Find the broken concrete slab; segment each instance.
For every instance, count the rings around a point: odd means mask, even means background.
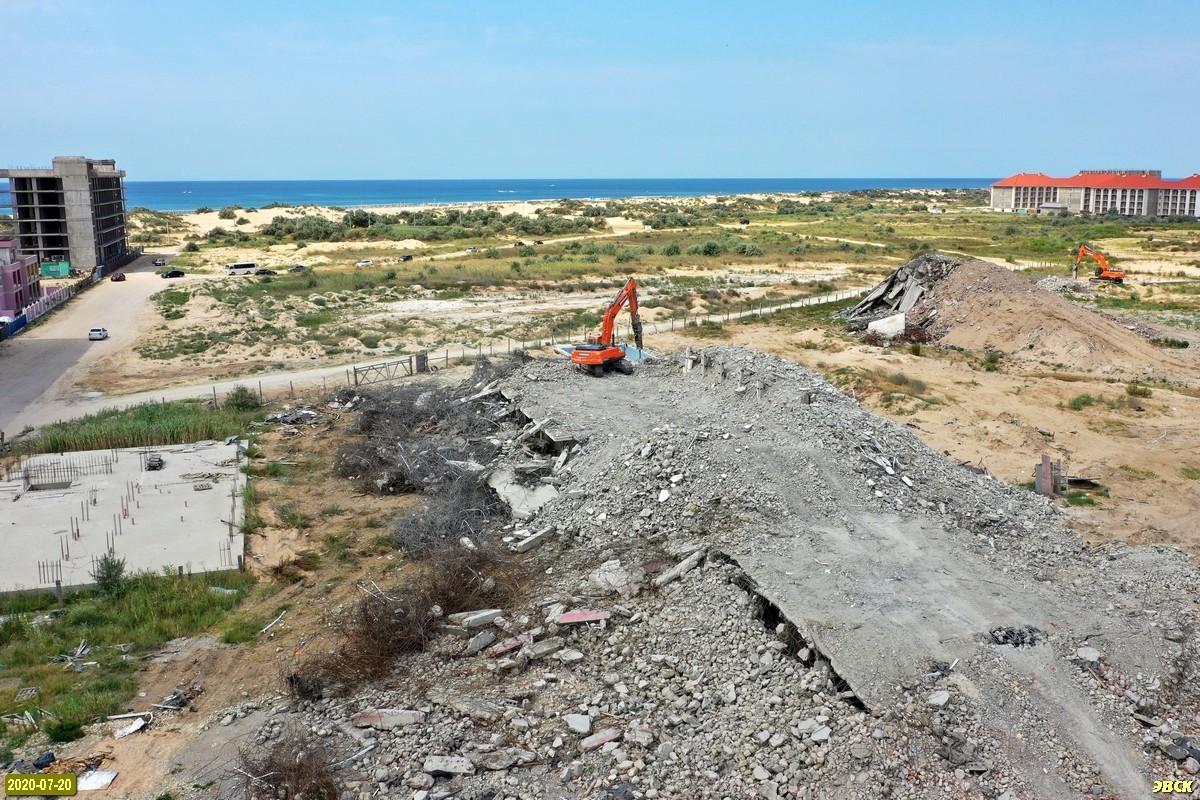
[[[549,526],[515,543],[512,548],[515,552],[524,553],[540,546],[551,538],[556,533],[556,527]]]
[[[435,777],[451,777],[457,775],[470,775],[475,773],[475,767],[469,759],[456,756],[428,756],[423,763],[423,771]]]
[[[606,562],[589,574],[589,582],[607,593],[616,593],[626,599],[635,596],[640,590],[645,581],[645,570],[639,566],[625,566],[618,558]]]
[[[126,726],[115,732],[114,738],[120,739],[132,734],[142,729],[147,726],[148,720],[144,717],[134,720]]]
[[[886,338],[893,338],[903,333],[905,329],[905,313],[895,314],[872,322],[867,325],[868,332],[875,333]]]
[[[487,482],[510,508],[514,518],[521,520],[530,520],[546,504],[557,498],[559,494],[558,489],[553,485],[540,483],[530,487],[523,486],[516,478],[514,470],[509,467],[501,467],[488,476]]]
[[[560,624],[565,625],[580,624],[605,620],[611,618],[611,612],[606,610],[590,610],[583,609],[560,614],[555,621]]]
[[[421,723],[425,720],[425,713],[416,710],[396,709],[381,708],[362,712],[352,717],[352,723],[358,727],[370,727],[379,730],[389,730]]]
[[[497,704],[482,698],[468,696],[460,693],[444,689],[436,688],[431,690],[426,694],[431,702],[451,708],[466,716],[485,721],[493,722],[503,717],[503,709]]]
[[[582,735],[586,735],[590,733],[592,725],[591,717],[585,714],[566,714],[563,718],[570,729],[574,732]]]
[[[489,624],[502,616],[504,612],[500,609],[487,609],[468,613],[462,620],[461,624],[468,629],[479,627]]]
[[[564,640],[560,637],[551,637],[551,638],[535,643],[528,647],[527,651],[529,658],[535,660],[555,653],[563,648],[564,644]]]
[[[939,690],[929,694],[926,699],[928,705],[935,708],[941,708],[945,706],[949,703],[951,695],[948,690]]]
[[[490,653],[497,656],[531,643],[544,632],[543,626],[538,626],[531,629],[527,630],[516,636],[504,640],[491,648]]]
[[[593,750],[622,737],[622,730],[615,728],[608,728],[591,735],[581,740],[580,745],[581,749],[586,750]]]
[[[490,630],[485,630],[480,632],[470,639],[465,651],[467,655],[472,655],[477,653],[495,641],[496,635],[494,631]]]
[[[705,556],[705,550],[697,550],[681,562],[674,567],[658,576],[653,581],[654,585],[660,587],[677,579],[695,567],[702,561]]]

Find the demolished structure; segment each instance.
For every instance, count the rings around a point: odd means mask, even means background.
[[[1195,701],[1197,573],[1182,553],[1114,545],[1086,550],[1052,502],[948,462],[901,426],[870,414],[809,370],[750,349],[714,346],[688,364],[663,362],[620,381],[590,381],[554,361],[535,361],[457,391],[466,401],[414,426],[442,439],[405,435],[402,450],[371,441],[366,460],[342,456],[360,487],[393,487],[399,466],[409,486],[453,486],[467,474],[555,490],[545,504],[471,516],[469,524],[444,531],[436,548],[507,547],[531,577],[517,600],[444,617],[423,651],[402,657],[407,679],[355,690],[350,700],[324,698],[331,685],[277,710],[257,734],[268,742],[288,725],[325,732],[362,791],[499,797],[840,797],[1128,798],[1144,795],[1152,779],[1183,778],[1200,768]],[[392,402],[363,392],[347,403],[372,420],[390,406],[406,424],[414,419]],[[412,471],[434,458],[460,464],[428,484]],[[397,543],[419,541],[401,519]],[[415,393],[408,400],[433,408],[439,401]]]

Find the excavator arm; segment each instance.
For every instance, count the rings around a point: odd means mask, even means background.
[[[1101,254],[1082,244],[1079,247],[1075,263],[1077,267],[1085,257],[1090,257],[1096,261],[1104,271],[1109,270],[1109,265],[1107,259]]]
[[[631,327],[634,333],[636,346],[639,350],[643,348],[643,340],[642,325],[638,311],[638,305],[635,279],[631,277],[619,292],[607,311],[603,319],[600,336],[597,343],[606,346],[612,346],[614,342],[614,328],[615,320],[623,307],[628,303],[631,319]]]

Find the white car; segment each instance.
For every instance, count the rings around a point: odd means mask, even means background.
[[[357,262],[356,266],[368,266],[373,264],[373,261],[369,259],[365,259]]]
[[[107,339],[109,335],[106,328],[99,327],[89,329],[88,339],[94,341]]]

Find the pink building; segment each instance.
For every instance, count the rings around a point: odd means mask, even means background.
[[[0,240],[0,316],[15,318],[21,314],[23,309],[41,298],[40,271],[37,255],[23,256],[18,255],[16,243],[11,240]]]

